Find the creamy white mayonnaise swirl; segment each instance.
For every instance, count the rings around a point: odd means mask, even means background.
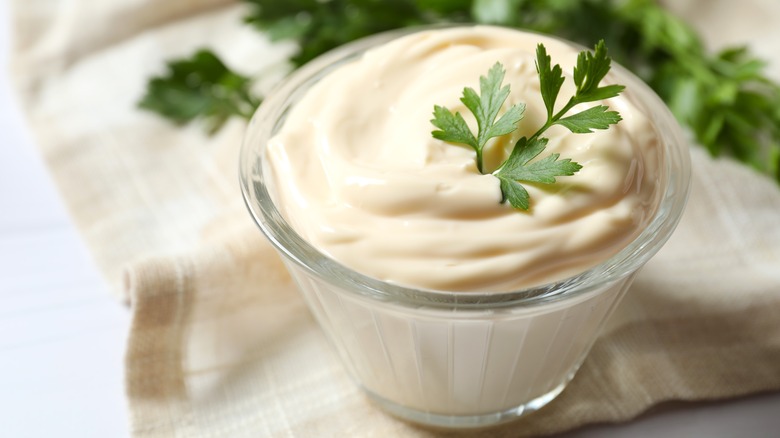
[[[651,122],[629,101],[630,91],[604,102],[624,117],[619,124],[592,134],[574,134],[559,125],[548,130],[549,145],[539,158],[555,152],[584,166],[575,176],[560,177],[554,185],[524,184],[531,196],[531,211],[522,212],[502,203],[498,178],[477,171],[473,149],[433,139],[431,121],[435,103],[461,113],[472,127],[476,123],[459,99],[466,85],[478,90],[479,77],[498,61],[507,69],[504,83],[512,87],[504,109],[520,101],[526,104],[525,116],[511,138],[493,142],[485,148],[486,170],[491,171],[504,159],[519,136],[533,134],[547,119],[535,66],[536,45],[543,42],[554,63],[560,63],[567,78],[559,96],[559,108],[575,91],[570,77],[579,49],[554,39],[497,27],[478,26],[428,30],[406,36],[366,52],[360,59],[340,67],[315,84],[292,109],[286,122],[266,148],[266,165],[273,178],[273,196],[284,216],[298,233],[319,250],[352,269],[381,280],[414,287],[453,291],[506,291],[566,278],[604,261],[628,244],[652,218],[659,200],[658,171],[663,152]],[[603,82],[620,83],[613,72]]]

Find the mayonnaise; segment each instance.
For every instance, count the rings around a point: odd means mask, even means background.
[[[479,77],[498,61],[504,65],[511,92],[503,110],[522,101],[527,107],[519,128],[507,139],[490,142],[483,153],[488,173],[504,160],[519,137],[533,134],[547,119],[535,66],[536,45],[543,42],[554,63],[560,64],[567,78],[557,101],[560,108],[575,90],[570,76],[580,49],[554,39],[496,27],[478,26],[431,30],[412,34],[366,52],[361,58],[336,69],[311,88],[293,108],[283,126],[267,145],[265,161],[272,175],[274,200],[291,226],[314,247],[348,267],[377,279],[412,287],[452,291],[507,291],[564,279],[608,259],[635,238],[652,217],[659,201],[658,175],[662,150],[651,122],[625,96],[578,107],[575,111],[602,103],[621,113],[623,122],[591,134],[574,134],[558,125],[545,132],[550,144],[539,158],[555,152],[584,166],[576,175],[561,177],[552,185],[524,184],[530,195],[531,207],[527,213],[502,203],[498,178],[478,172],[473,149],[433,139],[431,121],[434,104],[462,114],[471,127],[477,124],[459,99],[465,86],[479,90]]]

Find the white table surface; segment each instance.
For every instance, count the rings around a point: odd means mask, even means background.
[[[123,386],[123,358],[130,317],[129,310],[113,298],[70,219],[42,162],[12,94],[7,72],[10,34],[8,3],[0,2],[0,170],[0,437],[121,437],[129,435],[126,403]],[[658,408],[630,423],[613,426],[591,427],[564,435],[569,438],[616,437],[780,437],[780,392],[715,403],[675,404]]]
[[[129,311],[113,298],[67,214],[43,165],[12,94],[8,78],[9,16],[7,1],[0,1],[0,172],[0,437],[128,437],[128,418],[123,386],[123,358],[130,317]]]

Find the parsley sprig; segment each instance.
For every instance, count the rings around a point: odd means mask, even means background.
[[[197,52],[190,58],[171,60],[167,66],[167,74],[154,78],[149,82],[146,93],[138,104],[141,108],[159,113],[178,125],[184,125],[199,117],[206,122],[209,133],[215,133],[231,116],[238,116],[249,120],[260,100],[250,93],[251,79],[230,70],[213,52],[204,49]]]
[[[530,207],[529,195],[522,183],[553,184],[558,176],[571,176],[583,167],[570,159],[560,159],[560,154],[554,153],[534,161],[547,147],[548,139],[542,136],[552,125],[561,125],[575,133],[591,133],[595,129],[605,129],[621,120],[620,114],[604,105],[597,105],[567,116],[577,105],[616,97],[625,87],[621,85],[598,86],[612,66],[604,41],[596,43],[594,52],[584,51],[579,54],[573,74],[576,92],[557,113],[554,108],[564,80],[560,65],[551,66],[551,58],[542,44],[537,46],[536,66],[540,82],[540,89],[547,113],[547,121],[530,137],[523,136],[515,144],[509,156],[492,174],[499,179],[503,203],[508,201],[514,208],[528,211]],[[477,121],[477,135],[473,134],[461,114],[438,105],[434,106],[434,117],[430,122],[439,129],[432,132],[433,137],[447,142],[464,144],[475,150],[478,171],[484,173],[482,158],[483,149],[490,139],[514,132],[523,116],[525,105],[521,103],[513,105],[499,119],[498,114],[510,93],[509,85],[501,87],[506,72],[500,63],[496,63],[485,76],[480,77],[480,95],[468,87],[464,88],[461,100]]]

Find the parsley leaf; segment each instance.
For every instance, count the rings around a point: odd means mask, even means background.
[[[607,106],[599,105],[567,117],[561,118],[554,123],[564,126],[574,133],[593,133],[592,129],[607,129],[610,125],[618,123],[621,119],[620,115],[614,111],[609,111]]]
[[[561,67],[557,64],[551,68],[551,57],[546,53],[546,48],[542,45],[537,46],[537,58],[536,65],[540,80],[540,89],[547,112],[548,119],[553,117],[554,106],[564,80]]]
[[[602,40],[595,45],[595,52],[584,51],[579,53],[573,76],[574,82],[577,87],[576,96],[581,101],[593,101],[610,97],[614,97],[617,93],[611,96],[607,95],[612,90],[608,87],[599,87],[598,85],[608,72],[611,66],[611,60],[608,56],[606,47],[604,41]]]
[[[529,195],[525,188],[521,185],[519,181],[551,184],[556,182],[555,176],[571,176],[582,168],[581,165],[568,159],[559,160],[559,153],[554,153],[537,161],[529,162],[540,154],[547,146],[548,139],[538,137],[530,141],[526,137],[522,137],[517,143],[509,157],[500,171],[493,174],[499,179],[502,192],[502,203],[509,201],[513,207],[524,210],[529,210]]]
[[[607,55],[607,51],[604,41],[600,40],[595,46],[595,52],[583,51],[579,53],[573,76],[576,87],[576,93],[558,113],[553,114],[556,100],[564,79],[560,65],[550,67],[551,59],[543,45],[538,45],[536,65],[540,80],[540,88],[547,111],[548,117],[547,123],[541,128],[537,135],[554,124],[561,124],[576,133],[590,133],[592,129],[605,129],[610,125],[621,121],[619,114],[613,111],[607,111],[607,107],[595,107],[569,117],[563,118],[565,114],[578,104],[604,100],[618,95],[625,87],[621,85],[610,85],[599,88],[599,84],[611,68],[611,58]]]
[[[618,85],[599,86],[600,81],[605,77],[610,68],[610,61],[604,42],[600,41],[593,52],[581,51],[574,73],[576,92],[559,112],[555,112],[554,107],[564,80],[560,65],[553,65],[544,45],[538,44],[536,64],[540,82],[540,89],[547,113],[547,122],[530,137],[521,137],[515,144],[509,156],[492,174],[499,180],[503,203],[508,201],[514,208],[528,211],[530,207],[529,193],[521,183],[553,184],[558,176],[571,176],[583,167],[570,159],[560,159],[558,152],[535,160],[547,147],[548,139],[540,136],[550,127],[556,124],[562,125],[574,133],[591,133],[593,129],[605,129],[621,120],[620,114],[601,104],[564,117],[576,105],[618,95],[625,87]],[[510,92],[509,85],[501,87],[505,72],[502,65],[497,62],[490,70],[487,76],[480,77],[480,96],[471,88],[464,88],[462,101],[477,119],[478,131],[476,137],[470,130],[462,116],[438,105],[434,106],[434,118],[430,122],[440,130],[432,131],[433,137],[441,140],[468,145],[475,150],[478,170],[482,173],[482,149],[489,139],[508,134],[516,130],[525,108],[524,104],[514,105],[496,122],[499,112]]]
[[[146,94],[138,103],[138,107],[159,113],[179,125],[184,125],[197,118],[203,118],[207,123],[210,133],[217,131],[229,117],[236,115],[249,119],[260,101],[249,93],[250,79],[229,70],[221,60],[210,50],[201,49],[188,59],[180,59],[169,62],[167,74],[150,80]]]
[[[451,113],[447,108],[436,105],[434,109],[434,118],[430,122],[440,130],[432,131],[433,137],[448,142],[465,144],[473,148],[476,153],[477,168],[482,174],[483,170],[483,150],[488,141],[492,138],[508,134],[517,129],[517,124],[523,116],[525,104],[515,104],[496,121],[499,112],[510,92],[509,86],[501,86],[506,71],[500,63],[496,63],[489,71],[487,76],[480,76],[480,95],[470,87],[464,88],[461,100],[474,116],[478,126],[478,132],[476,136],[472,133],[460,113]]]
[[[480,147],[476,138],[459,112],[454,114],[444,107],[435,104],[434,109],[434,118],[431,122],[440,130],[432,132],[433,137],[448,142],[466,144],[479,152]]]

